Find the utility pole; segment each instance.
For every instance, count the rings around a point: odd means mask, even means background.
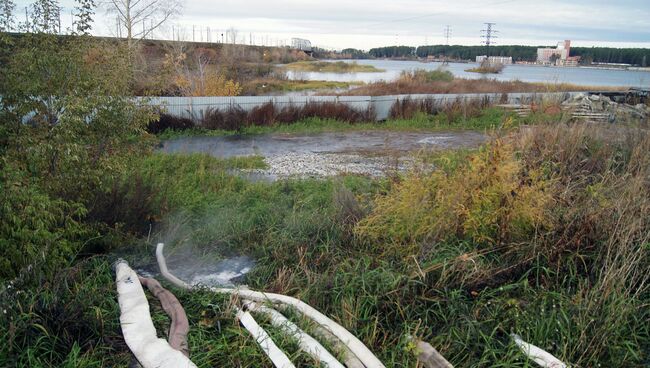
[[[490,55],[490,46],[494,44],[494,39],[498,38],[497,33],[499,32],[494,29],[495,24],[497,23],[484,23],[486,27],[487,28],[481,31],[482,33],[481,37],[484,39],[483,42],[486,46],[486,56],[489,57]]]
[[[446,40],[446,45],[449,45],[449,41],[452,33],[452,30],[449,24],[445,28],[444,32],[444,36]]]

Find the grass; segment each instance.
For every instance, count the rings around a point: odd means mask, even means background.
[[[375,67],[371,65],[358,64],[357,62],[352,62],[350,63],[341,61],[333,62],[311,61],[300,61],[285,65],[286,69],[294,71],[311,72],[343,73],[364,73],[383,72],[384,70]]]
[[[118,253],[137,267],[153,263],[153,244],[165,239],[172,264],[185,249],[206,258],[210,255],[250,254],[258,263],[245,282],[253,289],[284,293],[300,298],[351,330],[389,367],[416,367],[416,352],[406,336],[414,335],[429,342],[457,367],[532,367],[508,335],[514,332],[574,366],[647,366],[650,348],[648,269],[650,262],[650,197],[648,181],[650,141],[647,131],[606,126],[537,123],[525,129],[494,130],[495,141],[475,151],[423,153],[423,165],[405,176],[381,179],[347,176],[318,180],[310,179],[275,182],[249,182],[231,174],[231,168],[263,166],[260,157],[222,160],[203,155],[168,155],[157,153],[138,160],[120,181],[129,187],[126,201],[116,201],[113,210],[133,209],[132,203],[143,203],[158,223],[150,239],[133,237]],[[117,254],[83,258],[45,283],[0,294],[0,305],[8,313],[0,315],[4,343],[0,348],[0,366],[126,366],[131,358],[120,331],[111,265]],[[187,292],[171,287],[185,308],[191,324],[189,342],[192,360],[200,366],[272,367],[250,336],[235,322],[231,299],[205,291]],[[448,125],[447,119],[420,114],[411,119],[386,122],[387,127],[398,128]],[[485,128],[501,125],[509,117],[499,110],[490,109],[462,123]],[[314,366],[291,342],[269,327],[273,337],[301,367]],[[155,324],[163,337],[169,323],[157,302],[150,298]],[[139,181],[151,189],[147,192],[134,190]],[[290,318],[309,331],[305,322],[290,313]],[[335,126],[333,121],[315,121],[311,123]],[[295,124],[280,129],[301,129]]]
[[[261,80],[253,80],[244,84],[242,94],[247,95],[263,95],[275,92],[298,92],[311,91],[334,90],[341,90],[348,89],[352,86],[357,86],[364,83],[358,82],[345,82],[327,81],[305,80],[290,80],[268,79],[263,79]]]
[[[488,130],[500,127],[512,114],[499,108],[489,108],[478,111],[460,110],[450,109],[431,116],[424,111],[414,111],[407,117],[396,116],[384,122],[364,122],[351,124],[340,120],[316,118],[307,118],[291,124],[279,124],[268,126],[250,126],[237,130],[226,130],[222,129],[212,130],[200,128],[195,128],[183,130],[166,130],[155,136],[160,140],[165,140],[196,136],[210,136],[217,137],[235,135],[290,134],[313,134],[325,132],[363,131],[378,130],[401,131],[437,131],[460,130]],[[531,122],[531,119],[519,119],[515,124],[519,122]]]
[[[493,64],[484,62],[478,67],[465,70],[466,72],[470,72],[484,74],[500,74],[503,70],[506,67],[502,64]]]
[[[393,81],[382,81],[368,84],[354,88],[341,94],[351,96],[374,96],[408,94],[446,94],[469,93],[504,93],[527,92],[550,92],[583,91],[624,90],[625,88],[572,85],[567,83],[533,83],[518,81],[500,81],[492,79],[470,79],[456,78],[452,80],[439,79],[433,80],[407,77],[403,77]]]

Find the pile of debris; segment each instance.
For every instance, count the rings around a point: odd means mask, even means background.
[[[623,103],[618,103],[606,96],[594,94],[589,95],[585,94],[579,94],[562,103],[562,110],[570,112],[572,116],[576,119],[593,122],[607,122],[611,123],[622,122],[646,122],[650,116],[650,105],[643,104],[631,105]]]
[[[549,114],[558,114],[564,112],[569,115],[572,119],[589,122],[604,123],[615,123],[628,122],[647,123],[650,119],[650,104],[644,103],[630,104],[629,102],[633,101],[640,102],[649,100],[646,98],[629,98],[629,94],[622,94],[614,96],[614,93],[609,93],[613,96],[608,96],[598,93],[580,93],[571,97],[560,104],[538,104],[534,102],[529,105],[509,104],[497,105],[497,106],[513,112],[519,116],[524,117],[528,116],[532,113],[541,112]]]

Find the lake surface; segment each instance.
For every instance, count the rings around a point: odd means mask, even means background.
[[[503,81],[520,80],[525,82],[568,83],[587,86],[618,87],[641,87],[650,88],[650,71],[609,70],[573,67],[549,67],[533,65],[514,65],[507,65],[502,74],[486,76],[490,79],[495,79]],[[288,71],[287,74],[290,79],[322,80],[331,81],[359,81],[368,83],[382,80],[391,81],[398,77],[402,71],[418,69],[433,70],[443,67],[452,72],[455,76],[461,78],[474,79],[487,78],[479,73],[464,72],[479,65],[475,63],[451,63],[447,65],[440,63],[428,63],[416,61],[376,60],[355,60],[361,64],[371,65],[386,71],[378,73],[329,73]],[[351,59],[345,62],[353,62]]]

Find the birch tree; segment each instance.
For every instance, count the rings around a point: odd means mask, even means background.
[[[11,0],[0,0],[0,32],[7,32],[13,30],[14,20],[15,3]]]
[[[124,31],[129,47],[133,47],[137,42],[150,36],[155,30],[159,28],[166,22],[181,12],[182,5],[180,0],[105,0],[103,4],[109,14],[113,14],[117,16],[118,24],[120,31]]]

